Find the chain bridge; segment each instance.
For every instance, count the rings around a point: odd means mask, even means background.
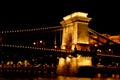
[[[63,58],[70,57],[77,57],[82,56],[82,62],[85,61],[85,62],[81,64],[80,62],[79,66],[86,65],[90,66],[94,64],[95,65],[101,61],[101,59],[111,58],[113,59],[118,58],[119,60],[120,56],[119,54],[120,52],[120,41],[116,41],[112,39],[108,36],[102,34],[90,28],[89,27],[89,22],[90,22],[92,18],[87,17],[88,13],[80,12],[76,12],[74,13],[73,13],[62,18],[64,19],[59,23],[61,24],[60,26],[42,27],[37,28],[21,29],[16,30],[0,31],[0,51],[1,55],[0,60],[2,64],[4,59],[5,61],[5,62],[13,60],[15,62],[17,62],[20,60],[27,60],[31,61],[31,63],[36,61],[35,65],[36,64],[41,63],[47,63],[44,61],[48,61],[48,63],[57,61],[56,60],[56,58],[63,59],[59,57],[65,57]],[[90,62],[93,60],[95,62]],[[115,61],[114,59],[111,63]],[[42,59],[45,58],[46,58],[46,60]],[[61,63],[55,62],[59,64]],[[88,58],[88,63],[87,61]]]

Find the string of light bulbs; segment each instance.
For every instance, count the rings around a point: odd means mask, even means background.
[[[55,29],[64,28],[61,26],[53,26],[51,27],[46,27],[38,28],[26,29],[14,30],[2,31],[1,30],[0,34],[13,33],[25,32],[38,31],[44,30]]]
[[[5,44],[1,44],[0,46],[5,47],[15,48],[28,49],[38,50],[51,51],[61,52],[72,53],[72,51],[60,49],[50,48],[44,48],[40,47],[42,48],[38,47],[27,46],[17,45],[11,45]]]

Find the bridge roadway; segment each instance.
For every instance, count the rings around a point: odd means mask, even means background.
[[[23,46],[13,45],[1,44],[2,47],[17,48],[28,49],[29,49],[43,51],[48,51],[60,53],[69,54],[67,55],[71,54],[71,55],[75,53],[76,52],[69,49],[68,50],[55,48],[46,48],[34,47],[30,46],[32,47],[28,46]],[[78,53],[79,54],[86,56],[91,56],[98,55],[96,56],[101,56],[105,57],[103,56],[108,57],[113,57],[120,58],[120,55],[109,54],[105,53],[106,54],[100,53],[96,53],[98,52],[94,53],[86,51],[78,51],[76,54]]]
[[[5,44],[1,44],[2,47],[17,48],[30,49],[36,50],[49,51],[62,52],[69,53],[73,53],[73,51],[71,50],[62,49],[54,48],[43,48],[45,47],[41,48],[43,47],[38,47],[28,46],[16,45],[11,45]]]

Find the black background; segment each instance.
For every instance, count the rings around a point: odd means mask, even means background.
[[[65,16],[74,12],[81,11],[79,12],[84,12],[88,13],[88,16],[92,18],[91,23],[90,21],[89,27],[101,33],[107,33],[111,35],[114,35],[119,34],[119,17],[120,19],[119,12],[119,2],[114,0],[115,1],[95,0],[58,0],[41,0],[37,1],[33,0],[26,1],[22,1],[16,0],[18,1],[8,1],[0,2],[0,28],[1,32],[3,30],[22,29],[27,28],[34,28],[35,26],[32,25],[38,25],[40,27],[47,26],[45,27],[52,26],[56,26],[61,24],[59,23],[63,18]],[[29,26],[29,25],[31,25],[33,26]]]

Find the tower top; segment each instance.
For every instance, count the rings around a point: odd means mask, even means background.
[[[74,17],[83,17],[87,18],[88,13],[80,12],[75,12],[71,14],[64,17],[62,18],[65,20],[67,20]]]
[[[62,18],[64,19],[59,23],[63,25],[64,25],[78,21],[80,22],[89,23],[92,18],[90,18],[88,17],[88,13],[82,12],[75,12],[73,13],[68,15]]]

